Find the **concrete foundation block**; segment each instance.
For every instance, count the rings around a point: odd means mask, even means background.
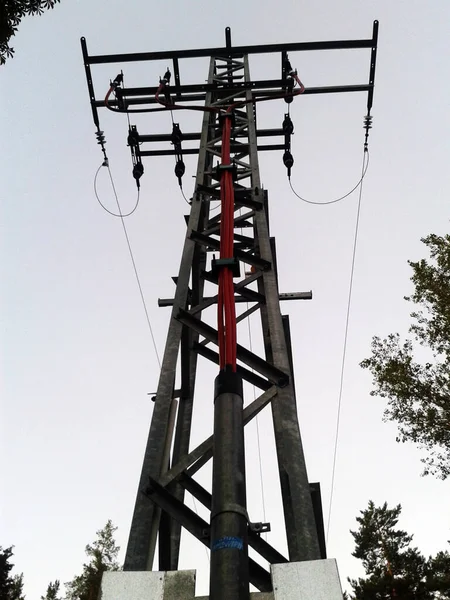
[[[250,594],[250,600],[342,600],[343,596],[336,561],[333,559],[271,565],[273,592],[256,592]],[[208,597],[195,597],[195,571],[177,571],[165,572],[146,571],[142,572],[105,572],[102,579],[100,600],[208,600]]]
[[[274,597],[273,592],[251,592],[250,595],[250,600],[274,600]],[[203,596],[199,597],[195,597],[195,599],[193,600],[209,600],[209,596]]]
[[[272,565],[271,570],[274,593],[274,600],[342,600],[343,596],[336,561],[332,559],[323,560],[309,561]]]
[[[195,594],[195,571],[184,571],[162,572],[147,571],[141,572],[127,571],[129,572],[105,572],[102,579],[100,600],[194,600]]]

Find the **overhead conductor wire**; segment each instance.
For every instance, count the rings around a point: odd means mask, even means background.
[[[355,186],[348,192],[344,195],[335,199],[328,201],[320,202],[307,199],[299,195],[295,190],[292,184],[291,179],[288,175],[288,178],[290,187],[295,196],[304,202],[308,204],[315,205],[329,205],[337,203],[343,200],[349,196],[361,185],[366,174],[368,169],[369,163],[369,152],[366,148],[364,154],[363,168],[361,176],[359,180]],[[367,154],[367,160],[365,159]]]
[[[342,402],[343,387],[346,359],[348,335],[352,295],[356,255],[360,218],[364,175],[367,169],[366,158],[366,153],[368,163],[368,153],[367,146],[365,146],[360,184],[353,246],[350,279],[347,305],[345,329],[343,347],[340,378],[335,436],[331,484],[330,499],[328,517],[326,541],[328,543],[334,491],[337,453],[339,440],[340,419]]]
[[[260,489],[261,493],[262,509],[264,522],[266,522],[266,513],[265,494],[263,477],[263,473],[261,449],[260,437],[259,420],[259,413],[255,417],[257,440],[257,446],[259,462]],[[253,352],[253,345],[251,327],[251,319],[249,314],[247,317],[249,344],[250,351]],[[255,385],[252,385],[253,396],[253,400],[256,401],[256,390]],[[246,311],[249,311],[249,302],[246,302]],[[241,237],[243,235],[243,228],[241,225],[240,230]],[[242,217],[242,207],[239,210],[239,216]],[[262,534],[267,542],[267,533]],[[255,369],[251,368],[253,374]]]
[[[112,215],[120,218],[122,225],[128,248],[139,291],[148,325],[159,368],[161,368],[161,362],[154,335],[142,287],[134,256],[124,219],[125,217],[130,215],[136,210],[139,199],[139,192],[138,195],[138,200],[133,210],[129,213],[124,215],[121,209],[116,189],[108,161],[101,165],[97,171],[94,182],[94,186],[97,198],[100,203],[107,212]],[[98,197],[95,185],[96,179],[101,166],[105,166],[107,167],[112,187],[119,213],[117,214],[110,211],[103,206]]]
[[[94,179],[94,191],[96,198],[100,205],[106,212],[115,217],[125,218],[133,214],[136,210],[139,204],[140,198],[140,190],[138,189],[137,195],[137,199],[134,207],[131,211],[125,214],[113,212],[106,207],[102,202],[99,197],[97,187],[97,183],[98,175],[102,167],[107,165],[103,162],[98,168],[95,174]],[[110,176],[111,178],[111,173],[109,170]],[[113,187],[114,190],[114,184]]]

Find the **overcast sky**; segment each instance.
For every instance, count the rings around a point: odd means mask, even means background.
[[[448,101],[450,89],[447,71],[450,4],[444,0],[358,0],[305,2],[256,0],[221,3],[202,0],[156,2],[105,0],[66,1],[40,18],[25,18],[13,43],[17,55],[0,70],[1,187],[2,461],[1,545],[15,545],[16,572],[24,572],[27,600],[39,599],[50,580],[68,581],[81,570],[85,546],[110,517],[119,528],[117,535],[123,559],[152,409],[148,394],[157,388],[158,367],[120,222],[103,211],[96,202],[91,182],[102,157],[95,140],[79,41],[85,35],[91,54],[179,49],[223,45],[225,26],[231,25],[234,44],[370,38],[374,19],[381,21],[369,169],[364,186],[349,335],[328,554],[337,559],[342,581],[361,572],[349,530],[369,500],[403,505],[400,525],[415,535],[415,542],[425,554],[443,550],[449,537],[449,483],[421,477],[420,452],[409,444],[395,444],[396,426],[382,423],[383,400],[370,398],[371,377],[357,365],[369,355],[371,335],[407,331],[410,307],[402,298],[411,291],[409,260],[423,257],[422,235],[448,232]],[[321,481],[325,519],[328,515],[338,393],[357,195],[331,207],[303,205],[289,190],[280,153],[261,156],[261,178],[269,192],[272,235],[276,237],[281,292],[313,290],[314,300],[284,305],[291,318],[299,416],[310,481]],[[298,97],[292,106],[294,171],[292,180],[299,193],[314,200],[327,200],[346,192],[357,182],[361,166],[366,95],[362,94]],[[159,351],[162,355],[170,312],[157,306],[158,297],[171,297],[184,237],[186,204],[180,196],[170,157],[146,160],[140,208],[126,221]],[[368,78],[369,50],[292,54],[291,61],[306,86],[366,83]],[[133,206],[136,192],[126,142],[127,118],[101,111],[101,122],[123,211]],[[284,552],[285,546],[270,414],[267,410],[259,419],[266,519],[273,525],[267,540]],[[123,67],[127,85],[155,85],[166,64],[138,64],[93,68],[97,97],[105,95],[110,79]],[[215,370],[202,360],[192,445],[212,432],[212,393]],[[249,510],[252,521],[264,520],[256,430],[252,422],[246,431]],[[183,538],[181,568],[199,568],[197,594],[207,591],[207,556],[188,533]],[[281,101],[260,108],[259,127],[280,126],[286,105]],[[141,132],[171,132],[169,115],[133,118]],[[280,63],[266,55],[251,62],[253,77],[277,77]],[[207,79],[207,60],[192,60],[184,68],[184,83],[198,83]],[[100,171],[99,188],[103,202],[115,210],[106,172]],[[199,125],[198,115],[179,114],[182,130],[195,131]],[[189,159],[184,186],[191,193],[196,160]],[[257,319],[250,321],[255,351],[261,346]],[[238,332],[240,342],[249,345],[246,324]],[[253,400],[253,389],[246,388],[246,402]],[[199,479],[208,486],[208,469]]]

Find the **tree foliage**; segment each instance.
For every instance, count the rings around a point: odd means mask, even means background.
[[[386,398],[388,402],[384,415],[384,420],[397,422],[399,434],[396,441],[412,441],[427,452],[422,460],[425,465],[423,475],[432,474],[444,480],[450,475],[450,235],[440,236],[432,234],[420,240],[429,248],[430,257],[416,262],[408,261],[413,271],[412,280],[415,292],[405,299],[418,307],[411,314],[412,322],[409,331],[413,338],[402,341],[398,333],[392,334],[383,340],[375,336],[372,341],[372,356],[361,363],[362,368],[368,368],[372,374],[375,388],[370,394]],[[430,360],[421,362],[415,359],[414,342],[421,344],[429,354]]]
[[[360,529],[351,532],[355,542],[355,550],[352,555],[361,560],[367,577],[356,579],[349,579],[352,589],[351,600],[439,600],[450,599],[450,553],[441,551],[434,557],[425,558],[416,547],[411,547],[413,536],[404,531],[396,528],[401,510],[400,504],[391,509],[385,504],[377,508],[373,502],[369,502],[368,508],[361,512],[361,516],[356,518]]]
[[[55,4],[60,2],[60,0],[2,0],[0,3],[0,65],[4,64],[7,58],[11,58],[14,54],[14,50],[9,44],[11,39],[16,33],[21,20],[27,15],[41,15],[45,10],[54,8]]]
[[[13,555],[13,547],[11,547],[4,549],[0,546],[0,596],[1,600],[25,600],[25,597],[23,593],[23,574],[17,574],[13,576],[10,573],[14,565],[10,561],[10,559]]]
[[[60,581],[58,580],[53,581],[55,582],[50,582],[47,588],[47,591],[45,596],[41,596],[41,600],[60,600],[59,595],[60,585]]]
[[[83,565],[83,569],[81,575],[75,576],[72,581],[65,584],[66,590],[66,600],[97,600],[101,582],[102,576],[105,571],[115,571],[119,570],[119,565],[117,559],[119,548],[116,544],[114,534],[117,529],[109,519],[104,528],[97,532],[97,538],[92,545],[87,544],[85,551],[90,560]]]
[[[9,560],[13,554],[11,547],[4,549],[0,546],[0,598],[8,598],[12,587],[12,577],[10,576],[10,572],[14,565]]]

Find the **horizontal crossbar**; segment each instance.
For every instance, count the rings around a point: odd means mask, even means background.
[[[370,48],[376,43],[373,38],[367,39],[308,42],[300,42],[277,44],[268,44],[236,46],[227,48],[223,47],[184,50],[149,52],[126,53],[105,55],[92,55],[88,56],[88,64],[100,64],[130,62],[153,61],[189,58],[212,57],[226,57],[230,56],[239,57],[252,54],[264,54],[285,52],[355,49]]]

